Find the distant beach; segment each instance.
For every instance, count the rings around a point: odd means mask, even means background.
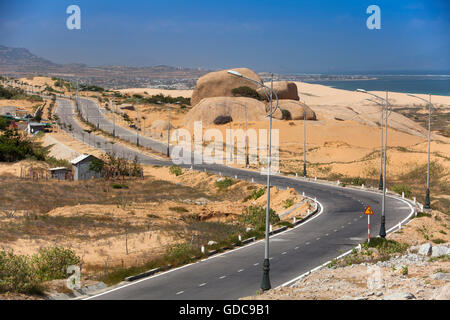
[[[322,80],[312,81],[306,80],[305,82],[313,84],[320,84],[339,89],[348,90],[352,91],[360,88],[370,91],[383,91],[388,90],[392,92],[413,93],[441,95],[450,96],[450,75],[395,75],[391,76],[377,76],[371,79],[355,80],[351,79],[335,80]]]

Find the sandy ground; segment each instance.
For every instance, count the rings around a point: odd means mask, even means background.
[[[140,94],[155,95],[162,94],[166,96],[177,97],[183,97],[187,98],[191,97],[192,93],[192,90],[165,90],[161,89],[143,88],[131,88],[127,89],[117,90],[123,94]]]

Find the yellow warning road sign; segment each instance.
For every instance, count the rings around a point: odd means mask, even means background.
[[[374,215],[374,213],[370,206],[368,206],[364,213],[366,215]]]

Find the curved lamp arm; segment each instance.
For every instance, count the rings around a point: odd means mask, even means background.
[[[270,93],[271,91],[271,97],[275,96],[276,100],[276,106],[274,110],[266,116],[271,117],[272,117],[274,113],[275,113],[279,106],[279,101],[277,93],[267,86],[260,82],[245,76],[238,72],[233,70],[229,70],[228,73],[235,76],[243,78],[252,82],[263,88],[266,96],[267,98],[267,89]],[[269,99],[270,101],[270,97],[268,97]]]
[[[425,102],[429,105],[431,105],[432,108],[436,110],[436,106],[435,108],[434,104],[427,100],[418,96],[411,94],[408,93],[407,95],[411,97],[412,97],[416,98]]]

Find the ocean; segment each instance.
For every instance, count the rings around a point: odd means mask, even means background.
[[[338,89],[349,90],[364,89],[368,91],[386,91],[407,93],[426,94],[441,95],[450,96],[450,75],[376,75],[370,76],[371,80],[326,80],[316,81],[304,80],[308,83],[320,84],[333,87]]]

